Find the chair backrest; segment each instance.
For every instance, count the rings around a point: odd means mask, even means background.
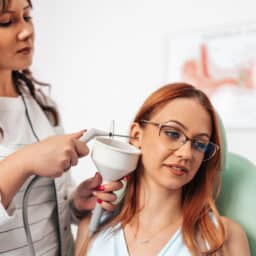
[[[226,144],[225,133],[223,136],[225,145],[224,152],[224,157],[222,177],[222,187],[221,192],[217,201],[217,206],[221,215],[226,216],[230,218],[240,224],[244,229],[247,234],[250,246],[252,256],[256,256],[256,165],[247,159],[241,156],[227,151]]]

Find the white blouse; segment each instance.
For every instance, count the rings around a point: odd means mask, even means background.
[[[97,256],[101,255],[108,256],[129,256],[129,255],[123,229],[121,227],[117,232],[112,232],[113,228],[108,228],[110,229],[105,230],[98,235],[90,247],[87,256]],[[183,241],[181,229],[180,227],[156,256],[191,256],[191,254]]]

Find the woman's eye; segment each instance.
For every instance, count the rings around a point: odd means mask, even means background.
[[[7,27],[11,25],[12,23],[11,19],[10,21],[6,22],[0,22],[0,26],[3,27]]]
[[[208,145],[209,144],[204,142],[198,141],[193,141],[192,145],[193,143],[193,148],[199,151],[205,152],[207,149]]]
[[[170,139],[179,139],[181,135],[180,134],[179,132],[171,130],[166,130],[165,133]]]
[[[33,18],[30,16],[25,16],[24,19],[24,20],[28,22]]]
[[[6,27],[10,26],[15,22],[12,20],[4,22],[0,22],[0,27]],[[32,17],[28,15],[29,16],[25,16],[23,17],[24,21],[29,22],[31,21]]]

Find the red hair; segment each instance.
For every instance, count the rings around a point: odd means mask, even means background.
[[[197,100],[205,109],[209,113],[212,123],[212,130],[211,141],[220,146],[220,148],[210,160],[202,163],[199,170],[194,178],[187,184],[183,187],[182,198],[182,207],[183,215],[182,234],[185,243],[193,255],[217,255],[217,251],[221,250],[225,237],[224,227],[215,205],[215,200],[220,190],[221,178],[221,140],[220,129],[217,116],[209,99],[203,92],[188,84],[182,83],[173,83],[160,88],[149,96],[138,111],[133,121],[138,123],[143,119],[150,120],[155,113],[171,100],[178,98],[189,98]],[[112,227],[120,223],[124,226],[130,222],[139,212],[140,184],[141,179],[138,167],[132,174],[128,184],[127,191],[120,209],[119,214],[114,217],[107,223],[100,228],[99,231],[110,226]],[[207,243],[210,249],[202,249],[199,244],[199,240]],[[213,212],[215,220],[213,220],[209,212]],[[217,224],[213,222],[217,221]]]

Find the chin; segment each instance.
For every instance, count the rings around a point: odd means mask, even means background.
[[[23,70],[27,69],[32,65],[32,61],[31,61],[24,63],[20,63],[16,65],[11,69],[15,70]]]
[[[168,190],[173,191],[181,190],[184,185],[185,184],[168,184],[170,185],[166,186]]]
[[[162,188],[163,186],[166,190],[173,191],[181,190],[184,185],[184,182],[178,181],[174,181],[176,180],[170,181],[171,180],[167,181],[167,180],[165,181],[159,181],[159,185],[160,183]]]
[[[168,190],[180,190],[188,183],[190,182],[186,179],[182,180],[173,178],[172,179],[166,180],[166,181],[162,183]]]

